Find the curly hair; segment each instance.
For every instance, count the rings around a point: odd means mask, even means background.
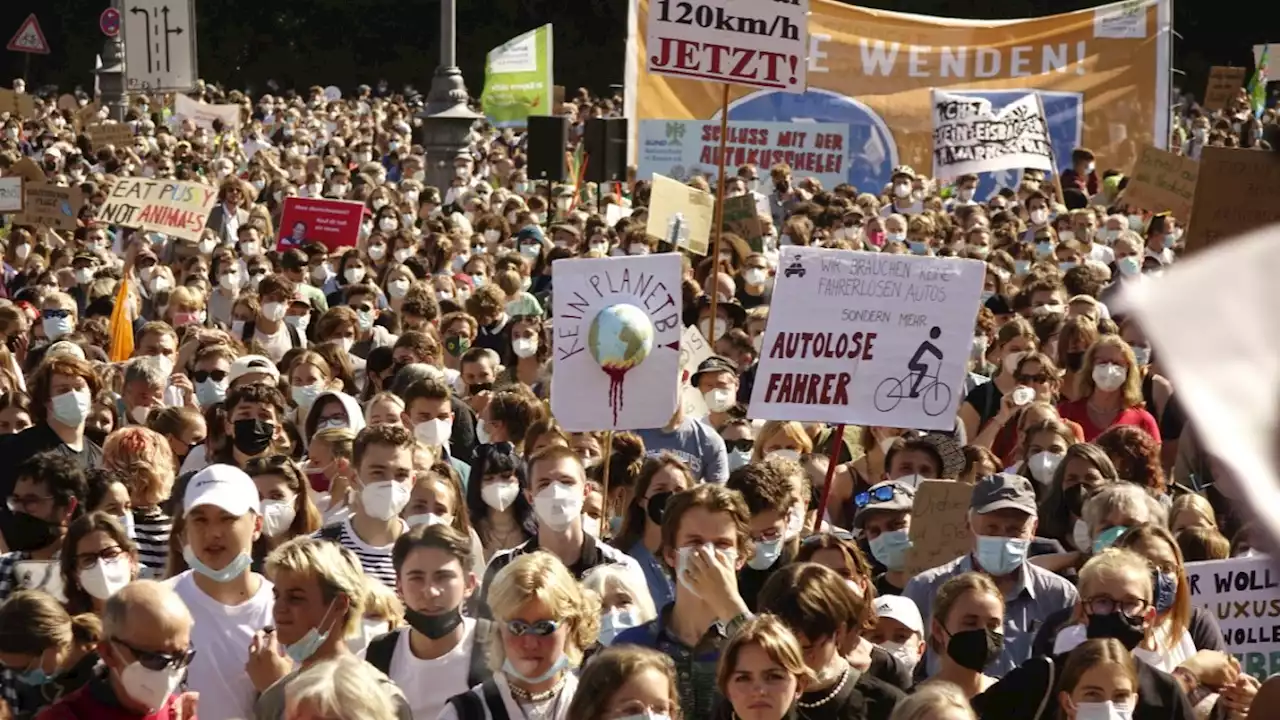
[[[1134,483],[1145,488],[1150,492],[1158,496],[1165,495],[1167,488],[1166,481],[1160,460],[1160,445],[1149,433],[1135,426],[1120,425],[1110,428],[1095,439],[1094,443],[1104,450],[1115,466],[1121,479]]]
[[[115,431],[108,436],[103,448],[103,467],[120,471],[125,477],[133,503],[141,507],[155,507],[169,497],[177,474],[178,465],[172,450],[164,436],[148,428],[135,426],[122,428]]]

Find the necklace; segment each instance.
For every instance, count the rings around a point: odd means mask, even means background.
[[[541,703],[552,699],[562,690],[565,684],[565,679],[563,675],[560,680],[549,690],[539,693],[531,693],[513,684],[509,684],[512,696],[517,699],[525,701],[529,703]]]
[[[835,685],[828,695],[822,699],[815,702],[809,703],[797,701],[797,706],[808,709],[820,707],[834,700],[839,694],[848,680],[850,675],[850,668],[846,666],[837,685]]]

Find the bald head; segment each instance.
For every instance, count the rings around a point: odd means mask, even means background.
[[[107,600],[103,613],[103,633],[105,638],[123,640],[139,648],[160,652],[187,647],[193,620],[189,610],[177,594],[168,585],[150,580],[139,580],[129,584]]]

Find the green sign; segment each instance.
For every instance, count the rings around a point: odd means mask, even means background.
[[[492,125],[502,128],[524,128],[529,115],[551,115],[554,111],[552,63],[553,56],[552,25],[548,24],[523,34],[492,50],[487,57],[484,89],[481,98],[483,110]]]

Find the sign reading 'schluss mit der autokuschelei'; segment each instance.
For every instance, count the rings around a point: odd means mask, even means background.
[[[982,261],[824,249],[799,246],[783,248],[749,413],[752,418],[953,431],[985,272]]]

